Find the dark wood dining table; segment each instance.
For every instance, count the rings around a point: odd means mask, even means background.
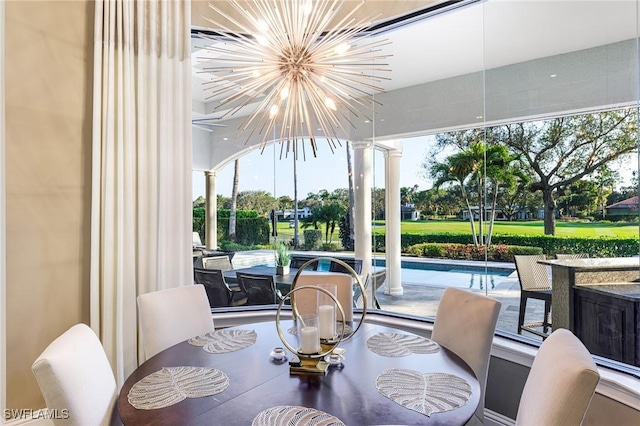
[[[291,375],[288,362],[277,362],[270,357],[270,350],[283,345],[277,333],[275,322],[263,322],[234,327],[241,330],[253,330],[258,335],[255,344],[234,352],[212,354],[185,341],[162,351],[139,366],[127,379],[121,389],[117,403],[118,413],[124,425],[250,425],[255,417],[264,410],[277,406],[299,406],[317,409],[336,417],[347,425],[461,425],[471,418],[479,403],[480,386],[471,369],[458,356],[444,348],[432,354],[413,354],[401,357],[389,357],[376,354],[367,347],[367,339],[380,332],[410,334],[394,328],[364,323],[352,338],[341,343],[339,347],[346,350],[343,367],[331,366],[326,375]],[[471,387],[471,396],[467,403],[453,410],[425,415],[401,406],[381,394],[376,388],[376,378],[382,372],[391,368],[410,369],[425,373],[449,373],[464,379]],[[128,401],[128,392],[134,384],[148,375],[166,367],[179,366],[210,367],[226,373],[230,384],[223,392],[208,397],[188,398],[170,407],[148,410],[134,408]],[[286,332],[294,323],[288,320],[280,322],[288,342],[295,342],[295,337]]]

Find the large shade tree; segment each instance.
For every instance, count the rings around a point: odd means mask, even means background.
[[[546,235],[555,235],[556,200],[559,192],[623,155],[637,150],[637,133],[636,129],[637,111],[631,108],[621,110],[558,118],[544,121],[520,123],[502,126],[495,129],[497,139],[512,152],[520,156],[529,166],[534,179],[529,189],[542,192],[544,207],[544,231]]]

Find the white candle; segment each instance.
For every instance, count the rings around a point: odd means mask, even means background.
[[[301,353],[305,354],[309,354],[318,353],[320,350],[319,343],[318,328],[316,327],[307,326],[300,329],[301,349]]]
[[[332,305],[322,305],[318,307],[319,325],[319,332],[320,338],[325,339],[333,339],[336,335],[336,330],[335,307]]]

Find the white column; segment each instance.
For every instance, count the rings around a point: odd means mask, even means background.
[[[385,193],[385,253],[387,272],[387,278],[385,286],[384,293],[396,296],[404,294],[401,279],[401,230],[400,197],[400,179],[399,179],[401,151],[397,150],[390,150],[385,152],[385,180],[386,184]]]
[[[371,229],[372,207],[371,202],[372,180],[372,159],[373,151],[371,142],[353,142],[354,156],[354,176],[355,210],[354,218],[355,226],[355,239],[354,243],[355,247],[355,258],[363,260],[362,278],[364,279],[371,269],[372,255],[372,233]],[[370,286],[368,300],[373,300],[372,286]]]
[[[217,202],[216,185],[217,171],[205,171],[206,186],[205,193],[206,208],[205,211],[205,225],[206,239],[205,246],[211,249],[215,249],[218,247],[217,238]]]

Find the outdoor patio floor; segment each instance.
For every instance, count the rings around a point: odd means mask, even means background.
[[[415,269],[411,271],[410,282],[403,282],[403,294],[398,296],[384,295],[384,285],[378,289],[376,296],[383,310],[419,316],[434,317],[440,300],[445,287],[438,287],[420,284],[420,274],[428,274],[433,271]],[[488,291],[487,295],[500,301],[502,305],[496,329],[516,334],[520,300],[520,289],[515,268],[512,263],[507,266],[514,267],[514,272],[507,277],[502,278],[495,288]],[[265,250],[239,252],[234,256],[233,261],[234,268],[239,268],[273,262],[274,256],[273,251]],[[527,306],[525,322],[539,321],[543,318],[544,303],[541,301],[530,299]],[[428,259],[413,257],[405,257],[401,259],[416,262],[456,263],[456,261],[441,259]],[[300,252],[306,255],[350,257],[354,255],[345,253],[309,252]],[[541,340],[541,338],[531,333],[523,332],[524,336],[537,340]],[[505,263],[489,262],[490,265],[505,266]],[[460,264],[477,263],[468,261],[459,261]]]

